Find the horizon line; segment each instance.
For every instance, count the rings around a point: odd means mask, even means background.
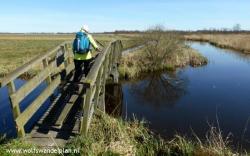
[[[221,29],[209,30],[199,29],[197,30],[163,30],[167,32],[167,31],[184,32],[250,32],[250,30],[244,29],[246,30],[219,30]],[[0,32],[0,34],[73,34],[77,32],[77,31],[73,32]],[[124,33],[122,32],[127,33],[125,32],[129,33],[144,32],[147,30],[117,30],[113,31],[109,31],[95,32],[89,32],[93,34],[112,33]]]

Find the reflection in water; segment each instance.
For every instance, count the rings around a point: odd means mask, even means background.
[[[250,55],[236,53],[230,50],[219,49],[208,44],[192,43],[191,47],[198,50],[209,59],[208,65],[197,68],[193,68],[189,67],[184,69],[180,69],[174,74],[151,75],[141,80],[123,83],[124,103],[127,107],[122,109],[126,112],[128,118],[133,118],[135,115],[139,120],[144,119],[150,123],[149,128],[155,132],[166,138],[172,138],[176,133],[193,138],[193,131],[201,139],[205,139],[206,133],[209,130],[208,123],[216,125],[219,120],[220,129],[225,138],[229,133],[233,134],[232,143],[235,147],[242,144],[244,148],[250,149],[250,125],[248,122],[250,115],[250,66]]]
[[[158,107],[162,105],[166,105],[170,107],[173,106],[178,99],[185,94],[185,90],[188,81],[187,78],[177,76],[174,72],[170,72],[172,73],[163,73],[165,74],[160,73],[156,73],[149,76],[145,79],[139,83],[136,83],[132,84],[130,90],[135,97],[140,99],[143,100],[141,104],[150,104],[154,106],[154,107]]]
[[[106,84],[105,89],[105,110],[108,114],[113,116],[116,117],[121,117],[122,114],[123,98],[122,88],[121,84]]]

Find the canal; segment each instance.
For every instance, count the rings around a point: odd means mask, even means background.
[[[231,139],[235,147],[242,145],[246,148],[250,148],[250,121],[250,55],[245,55],[234,51],[217,48],[207,43],[187,42],[191,47],[197,50],[209,59],[208,65],[196,68],[188,67],[169,73],[151,74],[141,80],[126,82],[122,83],[123,101],[122,114],[124,118],[129,119],[135,117],[139,119],[143,119],[147,121],[151,130],[160,135],[166,138],[172,138],[176,134],[193,138],[195,133],[199,138],[204,139],[207,132],[211,126],[219,127],[225,137],[230,133]]]

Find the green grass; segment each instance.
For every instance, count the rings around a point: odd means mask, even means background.
[[[72,35],[0,35],[0,77],[1,77],[27,62],[36,56],[43,54],[54,48],[58,45],[64,41],[71,40],[73,40],[74,36]],[[103,37],[101,36],[96,37],[102,39]],[[108,37],[105,38],[108,39]]]
[[[222,156],[226,155],[230,156],[234,154],[228,146],[227,142],[222,139],[221,135],[218,131],[214,131],[208,135],[209,140],[202,142],[199,140],[191,141],[190,139],[177,135],[173,139],[169,140],[165,140],[151,132],[145,125],[145,122],[136,120],[130,121],[125,121],[120,119],[116,119],[107,115],[104,115],[100,117],[95,117],[91,125],[89,133],[87,137],[82,136],[78,136],[69,142],[66,147],[69,148],[75,148],[80,147],[81,155],[87,155],[91,156],[100,155],[120,155],[153,156],[158,155],[165,156],[163,155],[170,156],[208,156],[206,155],[215,156]]]
[[[23,64],[27,62],[31,59],[36,56],[47,52],[48,50],[53,48],[61,43],[63,41],[57,40],[49,40],[51,41],[45,40],[0,40],[0,56],[1,54],[0,61],[0,76],[2,76],[7,73],[15,69]]]
[[[0,37],[0,77],[2,77],[8,73],[14,70],[18,67],[29,61],[36,56],[43,54],[54,48],[58,45],[64,41],[72,40],[74,39],[74,35],[73,34],[65,35],[56,35],[51,34],[47,35],[41,34],[31,35],[25,35],[11,34],[5,35],[1,34]],[[105,46],[113,39],[118,39],[123,40],[124,46],[125,49],[130,47],[135,46],[133,41],[130,41],[134,38],[133,36],[119,35],[105,35],[102,34],[98,35],[94,35],[94,38],[99,41]]]
[[[165,145],[160,143],[164,141],[159,138],[153,136],[144,125],[143,122],[139,122],[138,120],[132,121],[127,122],[120,119],[116,119],[105,115],[101,117],[96,117],[91,124],[89,133],[87,137],[79,136],[73,139],[67,146],[67,148],[71,148],[80,147],[81,153],[83,155],[146,155],[144,154],[151,155],[155,155],[165,148],[161,147]]]
[[[125,121],[121,119],[117,119],[104,114],[101,116],[94,116],[90,126],[88,135],[86,136],[79,135],[74,138],[68,142],[64,148],[72,149],[76,149],[80,148],[80,154],[70,154],[68,155],[105,156],[117,156],[124,155],[129,156],[133,155],[138,156],[153,156],[157,155],[164,156],[235,156],[240,154],[236,152],[233,152],[229,147],[228,140],[222,137],[222,135],[220,131],[213,127],[211,127],[211,130],[207,132],[206,140],[202,142],[199,138],[192,140],[188,138],[183,137],[179,135],[174,136],[173,139],[165,140],[159,136],[151,132],[146,126],[146,122],[140,121],[135,119],[130,121]],[[40,148],[36,146],[26,143],[25,140],[16,139],[0,144],[0,156],[11,156],[17,154],[10,154],[6,151],[9,149],[19,149]]]

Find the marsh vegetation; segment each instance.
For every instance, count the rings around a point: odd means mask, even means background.
[[[121,63],[119,70],[122,76],[128,78],[133,78],[138,77],[143,74],[152,72],[168,70],[174,70],[178,67],[183,67],[189,65],[194,66],[200,66],[205,64],[209,61],[199,53],[185,44],[180,35],[172,32],[167,32],[161,27],[157,26],[150,29],[137,38],[137,45],[144,45],[143,48],[135,52],[129,53],[122,58]]]
[[[216,46],[223,48],[227,48],[243,52],[244,53],[250,53],[250,35],[248,34],[215,34],[210,34],[196,33],[198,34],[185,35],[185,39],[190,40],[199,41],[208,42]]]

